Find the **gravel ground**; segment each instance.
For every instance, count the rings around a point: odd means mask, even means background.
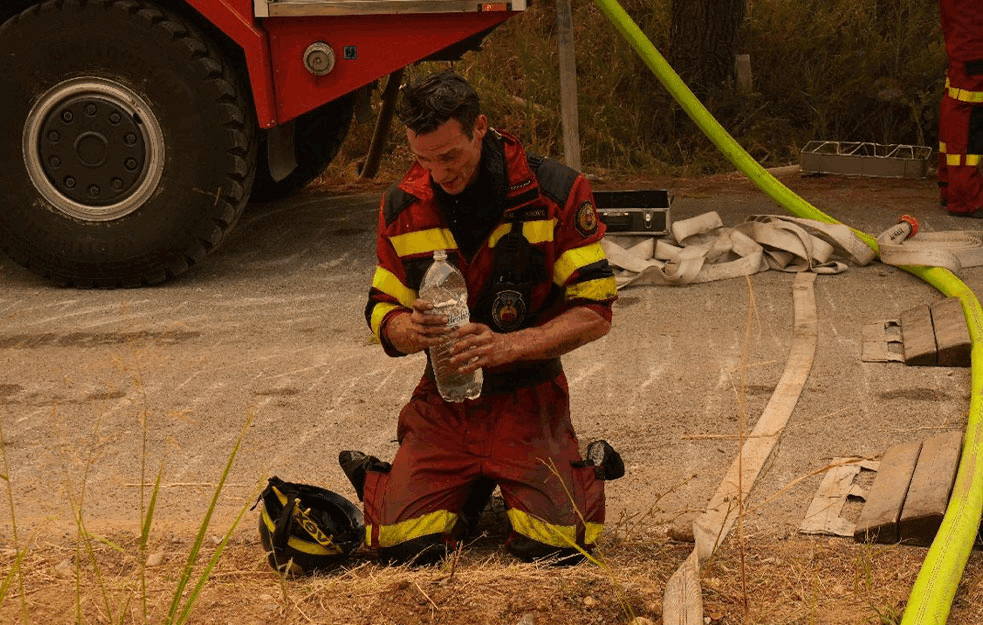
[[[161,524],[181,533],[199,520],[241,427],[251,414],[251,425],[216,514],[227,521],[267,475],[319,484],[354,497],[335,461],[339,449],[361,449],[385,458],[395,453],[395,419],[423,369],[423,356],[390,360],[372,340],[361,316],[374,263],[373,232],[377,193],[338,195],[311,193],[278,204],[251,207],[225,245],[201,266],[170,284],[138,290],[82,291],[57,288],[0,256],[0,411],[19,522],[24,526],[72,529],[69,501],[87,484],[83,506],[91,527],[118,530],[137,527],[142,459],[148,482],[163,465],[163,494],[156,517]],[[651,524],[663,524],[706,503],[735,454],[743,405],[751,427],[781,375],[792,332],[791,274],[768,272],[751,277],[688,287],[645,287],[623,290],[610,335],[565,357],[575,424],[583,442],[603,436],[621,449],[629,474],[608,487],[609,519],[651,513]],[[870,320],[897,318],[904,309],[942,297],[930,287],[898,269],[876,264],[816,280],[819,338],[814,367],[783,437],[753,492],[748,529],[770,539],[794,533],[819,482],[818,475],[785,487],[841,455],[877,456],[889,445],[964,426],[969,394],[969,369],[920,368],[860,362],[861,327]],[[918,216],[929,231],[979,227],[980,221],[949,218],[937,208],[934,182],[791,177],[785,180],[820,208],[856,227],[879,233],[904,212]],[[712,178],[673,182],[676,219],[716,209],[729,226],[753,214],[782,212],[737,175]],[[983,269],[974,267],[962,276],[974,290],[982,284]],[[747,343],[749,293],[755,304]],[[742,392],[741,360],[750,363]],[[141,418],[147,422],[146,454],[141,433]],[[0,515],[0,534],[6,535],[7,515]]]

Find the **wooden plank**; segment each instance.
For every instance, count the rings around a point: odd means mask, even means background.
[[[901,541],[907,544],[927,546],[931,543],[942,521],[955,479],[960,455],[963,435],[962,431],[951,431],[934,436],[924,441],[907,494],[900,519],[899,530]]]
[[[889,447],[881,460],[879,471],[872,485],[854,532],[855,539],[860,542],[894,543],[899,541],[898,524],[906,496],[915,468],[922,443],[918,440]]]
[[[854,525],[841,517],[840,513],[853,487],[853,481],[862,468],[858,463],[851,463],[852,458],[833,458],[833,467],[826,472],[799,528],[800,532],[807,534],[816,534],[846,536],[854,536]]]
[[[954,367],[970,367],[971,342],[962,307],[958,298],[947,298],[936,302],[931,305],[931,313],[938,352],[937,361],[939,366]]]
[[[862,342],[861,361],[866,362],[904,362],[903,347],[900,328],[900,320],[882,320],[863,325],[862,333]]]
[[[907,365],[922,366],[933,366],[937,364],[937,349],[931,315],[928,305],[922,305],[904,312],[901,316],[901,329],[904,346],[904,360]]]

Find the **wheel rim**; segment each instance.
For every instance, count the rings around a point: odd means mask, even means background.
[[[28,115],[23,134],[23,153],[28,173],[36,189],[55,208],[67,216],[86,221],[110,221],[128,215],[143,205],[156,190],[163,173],[165,149],[161,127],[149,104],[141,96],[122,84],[96,77],[82,77],[59,83],[41,96]]]

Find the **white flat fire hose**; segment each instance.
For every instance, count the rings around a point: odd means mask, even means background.
[[[725,227],[716,211],[691,218],[674,222],[670,228],[671,238],[631,237],[612,235],[601,241],[610,263],[620,270],[616,276],[619,289],[627,286],[695,284],[749,275],[770,269],[791,272],[809,271],[820,274],[834,274],[847,270],[844,261],[863,267],[875,258],[873,250],[855,237],[852,231],[844,225],[781,215],[755,215],[736,227]],[[983,265],[983,233],[964,231],[917,233],[917,222],[909,218],[884,232],[879,238],[882,262],[893,265],[943,266],[956,273],[963,268]]]

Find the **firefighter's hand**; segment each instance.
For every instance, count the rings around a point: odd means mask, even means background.
[[[412,305],[412,313],[395,316],[385,327],[386,335],[395,348],[404,353],[409,354],[415,353],[440,343],[448,338],[447,317],[443,315],[429,313],[434,307],[428,302],[417,298]]]
[[[457,330],[457,341],[452,350],[453,356],[450,362],[459,367],[459,371],[463,374],[471,373],[480,368],[500,366],[514,361],[518,359],[513,336],[497,333],[490,329],[487,325],[478,323],[468,323]]]

